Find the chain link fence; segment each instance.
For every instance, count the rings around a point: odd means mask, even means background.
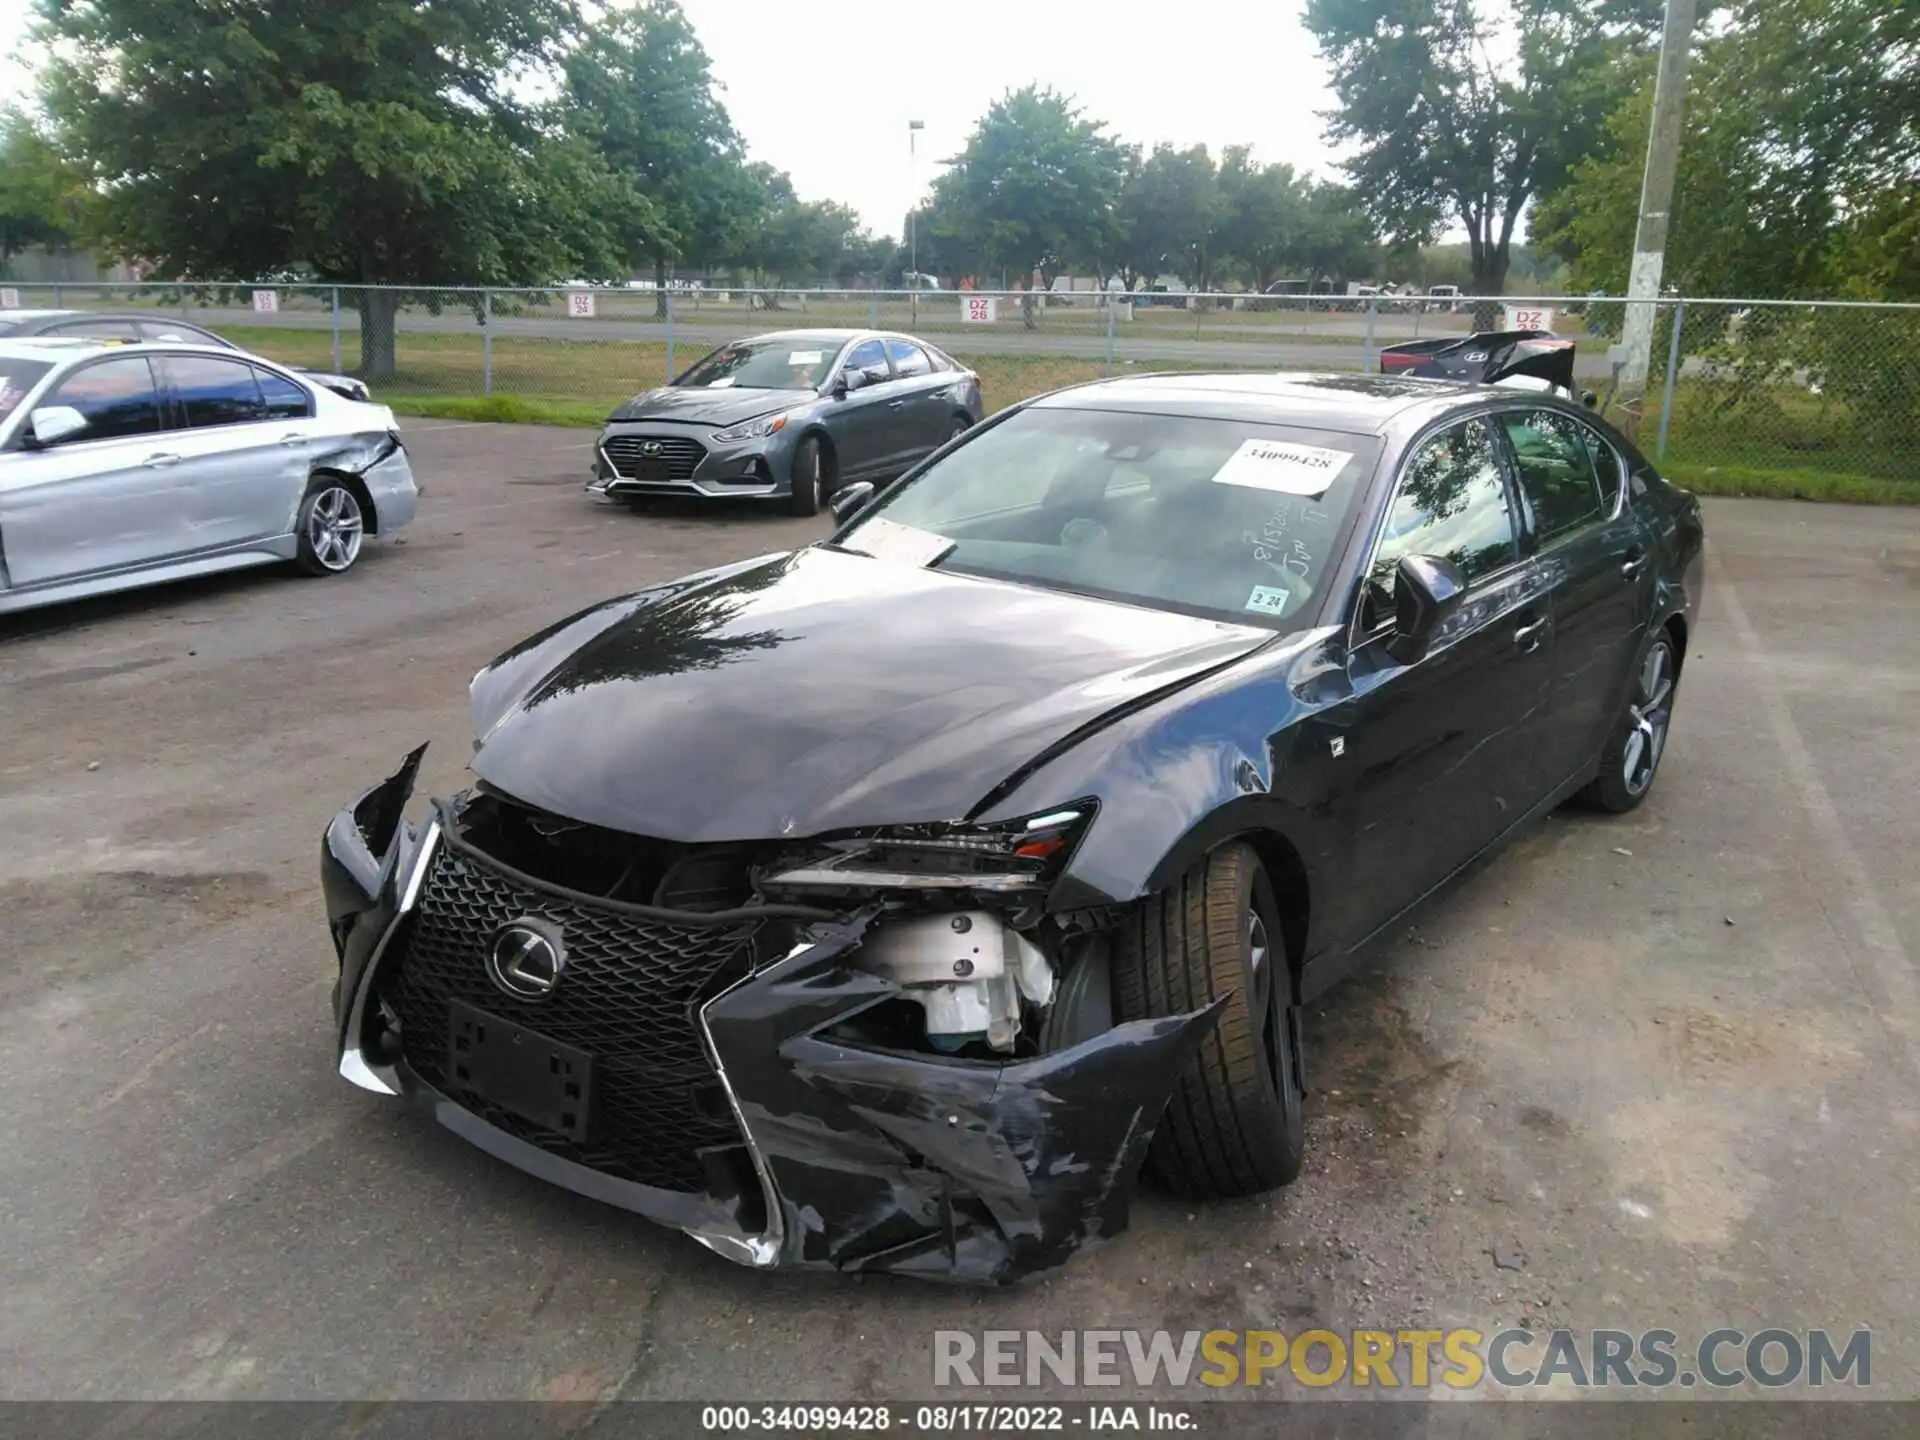
[[[1577,340],[1576,373],[1606,414],[1632,425],[1620,383],[1623,301],[1604,297],[1507,298],[1070,292],[990,292],[612,287],[525,289],[351,287],[289,282],[257,285],[217,283],[16,285],[0,289],[0,309],[61,310],[199,325],[282,363],[359,374],[400,409],[489,396],[500,402],[485,413],[516,417],[511,400],[525,401],[524,417],[592,421],[635,392],[664,382],[715,347],[760,331],[791,328],[876,328],[916,333],[980,371],[990,410],[1077,380],[1159,370],[1376,370],[1381,346],[1493,328],[1547,328]],[[1678,469],[1817,470],[1920,483],[1920,306],[1670,298],[1657,301],[1653,363],[1636,428],[1643,447]]]

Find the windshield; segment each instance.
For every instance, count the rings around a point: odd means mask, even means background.
[[[1041,408],[1022,412],[976,435],[895,493],[838,541],[843,548],[899,560],[1287,630],[1304,624],[1328,576],[1344,520],[1378,455],[1373,437],[1220,419]]]
[[[824,384],[842,344],[839,340],[810,337],[803,334],[733,344],[714,351],[673,381],[675,387],[816,390]]]
[[[0,357],[0,423],[5,421],[52,367],[51,363]]]

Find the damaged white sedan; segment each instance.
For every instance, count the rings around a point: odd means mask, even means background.
[[[338,575],[357,563],[368,535],[390,535],[414,518],[419,493],[392,412],[385,406],[349,400],[292,372],[253,357],[202,346],[47,340],[0,341],[0,613],[244,567],[292,561],[314,576]]]

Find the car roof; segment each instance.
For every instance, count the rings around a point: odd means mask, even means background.
[[[739,343],[745,344],[776,341],[791,342],[812,342],[817,344],[838,346],[875,332],[856,329],[794,329],[766,332],[743,338]]]
[[[182,351],[232,357],[238,354],[250,360],[261,359],[225,347],[195,342],[166,340],[154,342],[118,340],[108,337],[31,336],[11,337],[0,336],[0,358],[29,359],[58,363],[99,354],[175,352]]]
[[[1496,387],[1416,377],[1340,372],[1199,372],[1143,375],[1093,381],[1051,393],[1032,402],[1038,408],[1103,409],[1240,419],[1354,433],[1381,434],[1396,420],[1419,408],[1441,410],[1503,393]]]
[[[61,318],[82,313],[76,310],[58,309],[10,309],[0,311],[0,323],[11,324],[34,322]]]

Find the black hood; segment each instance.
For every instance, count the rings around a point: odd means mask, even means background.
[[[716,426],[735,424],[815,400],[814,391],[802,390],[719,387],[664,387],[641,393],[619,407],[609,418],[610,422],[653,420]]]
[[[524,803],[606,828],[688,843],[801,836],[869,826],[959,819],[1038,752],[1113,709],[1175,686],[1261,646],[1272,632],[920,569],[855,554],[812,548],[759,562],[648,604],[611,607],[556,629],[514,699],[490,694],[472,767],[481,779]]]

